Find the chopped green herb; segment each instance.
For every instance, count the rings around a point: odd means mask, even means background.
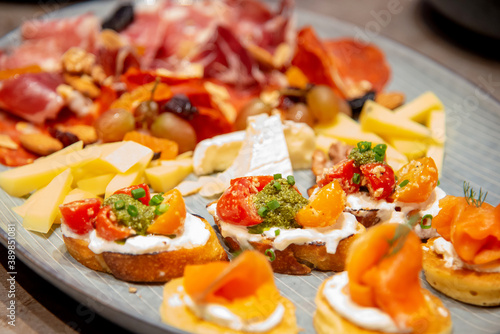
[[[114,241],[116,244],[123,245],[126,243],[126,239],[122,239],[120,240],[116,240]]]
[[[352,180],[353,183],[355,184],[359,184],[360,182],[360,174],[358,173],[354,173]]]
[[[280,203],[275,199],[271,200],[271,201],[266,204],[268,205],[266,205],[269,210],[273,210],[278,208],[280,207]]]
[[[360,153],[363,153],[371,149],[371,147],[372,143],[367,141],[362,141],[357,143],[357,147]]]
[[[280,229],[276,229],[275,231],[275,235],[276,237],[280,235]]]
[[[114,203],[114,208],[117,210],[121,210],[125,208],[125,201],[121,200],[118,201]]]
[[[281,190],[281,184],[277,181],[275,181],[273,185],[278,191]]]
[[[131,215],[129,216],[136,217],[138,214],[138,210],[136,206],[131,204],[127,208],[127,212]]]
[[[400,189],[401,188],[405,186],[410,182],[408,181],[410,180],[406,179],[402,181],[399,185]]]
[[[289,185],[293,186],[295,185],[295,181],[294,176],[290,175],[288,176],[287,177],[287,181]]]
[[[272,262],[276,259],[276,257],[275,253],[273,249],[266,249],[265,254],[266,255],[269,257],[269,261]]]
[[[156,215],[160,215],[168,211],[170,207],[168,204],[164,203],[156,207],[155,212]]]
[[[475,197],[476,197],[476,193],[473,188],[472,189],[469,183],[469,182],[464,181],[463,186],[464,193],[466,200],[469,205],[475,205],[476,207],[480,207],[483,203],[485,200],[488,193],[489,192],[483,193],[483,192],[481,187],[480,189],[477,200]]]
[[[282,174],[276,173],[278,174],[274,174],[273,176],[274,180],[277,180],[282,178]]]
[[[430,214],[428,214],[423,216],[420,222],[420,227],[423,229],[428,229],[432,227],[432,222],[433,216]]]
[[[134,199],[138,199],[144,197],[146,194],[145,190],[142,188],[132,189],[131,193]]]
[[[263,206],[259,208],[258,211],[259,216],[264,217],[266,216],[269,210],[268,209],[266,206]]]
[[[159,193],[161,194],[157,194],[152,197],[149,203],[150,206],[158,205],[162,203],[164,198],[163,198],[162,194],[164,193]]]
[[[440,180],[437,181],[437,186],[440,186]]]

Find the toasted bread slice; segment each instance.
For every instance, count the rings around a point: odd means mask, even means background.
[[[325,244],[323,243],[291,244],[281,251],[274,249],[275,258],[271,263],[274,272],[278,273],[294,275],[304,275],[308,274],[314,269],[325,271],[344,271],[345,264],[348,251],[351,245],[360,233],[366,229],[360,224],[357,225],[357,233],[340,241],[334,254],[327,253]],[[265,254],[267,249],[272,249],[272,240],[266,238],[259,242],[250,242],[252,247]],[[225,242],[232,251],[239,251],[241,248],[237,241],[230,237],[226,237]],[[218,217],[214,214],[214,220],[216,224],[222,232],[222,228]]]
[[[104,252],[101,254],[95,254],[88,247],[88,241],[64,236],[64,240],[69,253],[80,263],[92,269],[110,273],[122,280],[134,282],[166,282],[173,278],[182,277],[186,265],[195,264],[201,264],[216,261],[226,261],[228,258],[215,233],[207,221],[203,218],[199,217],[205,223],[205,227],[210,231],[210,236],[206,244],[192,248],[183,248],[175,250],[159,252],[148,254],[129,254],[110,252]]]
[[[324,296],[323,291],[327,280],[325,280],[318,290],[315,301],[317,308],[314,315],[313,322],[315,329],[318,334],[342,333],[359,334],[380,334],[385,333],[380,331],[365,329],[349,321],[336,312],[330,305]],[[452,325],[450,313],[446,311],[446,315],[438,308],[444,309],[442,302],[436,297],[427,291],[425,291],[429,305],[434,312],[430,313],[434,316],[430,318],[423,319],[422,328],[418,333],[423,334],[447,334],[452,332]]]
[[[168,324],[191,333],[202,334],[243,334],[244,332],[220,326],[214,323],[209,322],[199,318],[183,303],[182,293],[183,279],[179,278],[167,283],[164,288],[163,297],[163,302],[160,307],[160,314],[163,321]],[[295,307],[292,302],[281,296],[279,301],[285,308],[284,314],[281,322],[271,330],[259,333],[266,334],[291,334],[300,332],[296,322],[295,311]]]
[[[465,303],[481,306],[496,306],[500,305],[500,272],[495,273],[479,272],[467,269],[454,269],[445,266],[445,262],[442,257],[431,249],[435,239],[430,239],[427,243],[423,245],[423,267],[426,279],[431,286],[442,293],[452,298]]]

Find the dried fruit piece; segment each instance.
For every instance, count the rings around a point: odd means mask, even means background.
[[[404,104],[405,100],[405,95],[403,94],[405,93],[393,91],[395,92],[384,92],[378,93],[375,97],[375,102],[389,109],[393,110],[400,106]]]

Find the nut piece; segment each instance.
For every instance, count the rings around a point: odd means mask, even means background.
[[[33,133],[29,134],[21,134],[19,137],[22,146],[29,151],[39,155],[45,156],[53,153],[62,149],[63,145],[61,142],[54,138],[44,134],[38,133]]]
[[[93,66],[95,65],[95,55],[87,52],[83,49],[77,47],[73,47],[65,52],[62,58],[62,62],[64,71],[70,73],[77,74],[81,73],[90,74]]]
[[[313,152],[312,159],[312,171],[314,175],[318,177],[322,175],[325,168],[327,168],[327,164],[328,160],[326,154],[322,151],[318,149],[317,149]]]
[[[58,127],[58,129],[62,131],[71,133],[78,137],[78,139],[83,141],[85,145],[90,144],[96,142],[98,138],[97,135],[95,128],[93,126],[85,125],[73,125],[75,126]]]
[[[64,76],[65,81],[72,87],[86,96],[92,99],[97,98],[100,94],[100,90],[93,82],[92,78],[86,75],[82,76],[76,76],[65,73]]]
[[[404,104],[405,100],[405,96],[404,93],[398,92],[382,92],[377,94],[375,98],[375,102],[387,108],[392,110]]]
[[[18,148],[20,146],[15,142],[7,135],[1,134],[0,135],[0,147],[1,147],[14,150]]]

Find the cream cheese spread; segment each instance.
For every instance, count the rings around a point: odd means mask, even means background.
[[[264,320],[255,322],[245,321],[240,317],[224,306],[217,304],[195,304],[188,295],[185,295],[183,299],[185,305],[198,317],[202,319],[216,324],[220,326],[229,328],[234,330],[246,332],[252,332],[256,333],[269,331],[281,323],[285,312],[284,306],[280,303],[271,315]]]
[[[65,236],[80,239],[88,239],[89,243],[89,249],[96,254],[104,252],[113,252],[125,254],[147,254],[165,251],[172,251],[180,249],[188,249],[205,245],[210,237],[210,232],[206,227],[204,222],[198,217],[187,213],[184,225],[184,230],[183,234],[174,238],[170,238],[166,236],[154,235],[148,235],[144,236],[140,235],[131,237],[126,239],[124,244],[120,244],[113,241],[109,241],[99,237],[94,230],[86,235],[80,235],[73,233],[63,222],[62,227],[62,232]]]
[[[500,272],[500,266],[493,267],[489,267],[482,265],[474,265],[466,263],[460,258],[455,249],[452,243],[448,241],[441,237],[435,239],[433,245],[429,248],[436,253],[442,256],[445,263],[445,267],[450,268],[454,270],[465,269],[472,270],[478,272],[493,272],[497,273]]]
[[[349,213],[343,212],[338,219],[335,224],[327,227],[319,228],[296,228],[290,229],[276,228],[272,228],[262,234],[250,234],[246,227],[231,224],[220,221],[221,229],[221,233],[223,237],[229,237],[235,240],[244,248],[251,248],[250,242],[260,242],[266,239],[272,239],[272,248],[281,251],[292,244],[325,243],[327,253],[335,254],[339,242],[344,239],[356,233],[358,223],[355,217]],[[215,218],[216,214],[216,203],[212,203],[207,209]],[[280,231],[278,235],[276,229]]]
[[[362,328],[375,331],[380,331],[386,333],[407,333],[412,331],[405,328],[399,328],[394,321],[388,314],[377,308],[360,306],[355,303],[345,289],[348,283],[348,273],[345,271],[335,275],[327,280],[324,286],[323,295],[326,299],[331,307],[340,315],[352,323]]]

